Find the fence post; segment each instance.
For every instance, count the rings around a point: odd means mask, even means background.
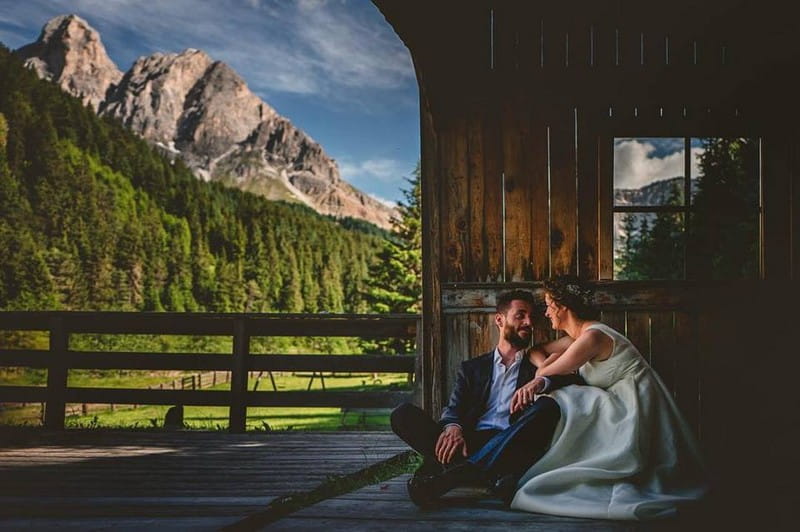
[[[68,335],[64,327],[63,317],[55,316],[50,321],[50,354],[50,359],[48,367],[45,416],[44,417],[44,425],[46,429],[63,430],[65,419],[65,400],[67,384],[67,366],[66,359],[68,344]]]
[[[249,354],[249,337],[245,320],[240,318],[234,321],[233,353],[231,373],[231,379],[229,419],[229,431],[233,433],[244,433],[246,428],[246,401],[248,374],[247,369],[247,358]]]

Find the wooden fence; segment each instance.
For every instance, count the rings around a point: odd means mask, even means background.
[[[392,391],[247,391],[248,373],[252,371],[371,372],[414,373],[417,354],[397,355],[307,355],[251,354],[250,338],[275,336],[296,337],[342,337],[415,339],[420,328],[418,315],[294,315],[182,313],[62,312],[0,312],[0,330],[19,331],[36,330],[49,332],[49,350],[0,349],[0,366],[47,368],[47,386],[0,386],[0,402],[46,402],[44,425],[50,429],[64,429],[66,403],[98,403],[155,405],[229,406],[229,431],[244,432],[246,424],[246,408],[253,406],[305,406],[359,408],[388,408],[412,399],[412,392]],[[111,369],[207,371],[231,371],[231,390],[190,390],[69,387],[67,381],[69,369]],[[232,353],[227,354],[112,352],[87,352],[69,350],[70,334],[152,334],[233,337]]]

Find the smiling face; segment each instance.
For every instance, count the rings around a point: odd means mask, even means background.
[[[510,305],[509,309],[504,313],[498,313],[496,316],[496,322],[500,330],[501,337],[517,349],[523,349],[529,345],[532,337],[532,307],[528,302],[520,300],[513,300]]]
[[[556,330],[562,329],[562,324],[566,314],[566,307],[558,303],[551,298],[549,294],[545,293],[545,302],[546,306],[545,315],[551,322],[551,327]]]

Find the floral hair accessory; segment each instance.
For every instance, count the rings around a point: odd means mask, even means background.
[[[583,304],[588,305],[591,303],[592,295],[592,290],[586,289],[574,284],[567,284],[564,289],[570,294],[580,299]]]

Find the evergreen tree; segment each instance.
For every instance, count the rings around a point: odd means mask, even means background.
[[[690,235],[690,246],[694,277],[709,279],[733,279],[754,278],[758,276],[759,215],[758,160],[758,147],[755,139],[739,138],[711,138],[702,140],[704,149],[699,161],[701,172],[697,192],[694,198],[695,214],[692,221]]]
[[[363,294],[370,264],[378,253],[384,231],[362,221],[334,219],[320,215],[305,206],[269,201],[255,195],[198,180],[180,160],[170,161],[112,118],[100,118],[74,98],[24,68],[19,59],[0,46],[0,247],[4,252],[0,275],[0,308],[205,311],[369,312]]]
[[[758,181],[757,176],[758,154],[756,142],[751,139],[703,138],[703,152],[700,157],[700,175],[696,178],[697,190],[693,197],[689,230],[685,231],[686,221],[681,213],[659,212],[648,221],[648,215],[644,213],[637,229],[633,215],[627,215],[623,223],[623,246],[615,265],[615,276],[620,279],[684,279],[684,268],[689,278],[704,279],[733,279],[756,278],[758,274]],[[678,205],[683,203],[681,189],[674,188],[667,204]]]
[[[396,232],[385,240],[377,259],[370,268],[367,299],[376,311],[386,313],[420,312],[421,307],[422,275],[421,234],[421,195],[420,168],[418,164],[411,178],[407,180],[411,187],[403,190],[404,198],[398,205],[399,217],[391,220]]]
[[[422,276],[421,227],[421,175],[419,162],[411,178],[406,180],[411,186],[403,191],[404,199],[398,205],[399,217],[392,221],[396,232],[386,239],[376,261],[371,265],[368,285],[367,300],[375,311],[385,313],[421,312]],[[377,342],[376,345],[395,352],[408,352],[414,343],[410,341],[394,340],[383,342]]]

